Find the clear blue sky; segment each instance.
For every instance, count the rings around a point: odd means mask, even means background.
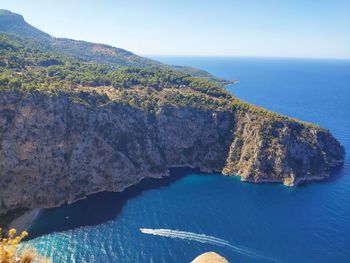
[[[138,54],[158,55],[163,54],[173,55],[250,56],[312,57],[350,58],[350,0],[211,0],[108,0],[50,0],[0,0],[0,7],[22,14],[29,23],[57,37],[64,37],[104,43],[130,50]]]

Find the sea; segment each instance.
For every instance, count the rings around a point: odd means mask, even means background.
[[[214,250],[233,263],[281,262],[340,263],[350,262],[350,157],[348,153],[350,149],[350,60],[230,57],[181,57],[157,56],[152,58],[168,64],[184,65],[200,68],[222,78],[240,80],[237,84],[226,86],[234,95],[246,101],[279,113],[317,124],[330,130],[345,147],[347,154],[343,167],[334,169],[330,178],[324,181],[308,183],[297,187],[289,187],[279,184],[256,184],[241,182],[238,177],[227,177],[220,174],[205,174],[195,170],[183,169],[172,170],[172,176],[159,180],[147,179],[121,193],[100,193],[70,205],[44,210],[29,228],[30,238],[25,244],[33,246],[43,255],[51,258],[53,262],[76,262],[167,263],[190,262],[201,253]]]

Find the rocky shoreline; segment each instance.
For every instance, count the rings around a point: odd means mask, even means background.
[[[26,212],[13,220],[8,226],[9,230],[11,228],[15,228],[19,234],[20,233],[28,229],[34,221],[40,214],[42,210],[41,208],[36,208]]]

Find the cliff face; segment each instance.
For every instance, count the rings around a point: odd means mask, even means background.
[[[160,177],[166,175],[170,166],[184,166],[199,167],[205,171],[220,171],[224,163],[231,140],[230,130],[233,126],[233,115],[226,112],[215,112],[195,109],[163,107],[156,114],[148,115],[140,110],[127,105],[111,103],[104,106],[96,107],[73,102],[66,96],[46,96],[38,93],[28,94],[21,98],[17,92],[2,92],[0,96],[0,144],[0,178],[1,212],[20,207],[46,207],[55,206],[65,201],[73,201],[92,193],[106,190],[111,191],[120,191],[146,177]]]
[[[73,101],[70,97],[64,94],[52,96],[37,92],[22,94],[15,91],[1,91],[0,99],[0,214],[21,207],[33,208],[57,206],[66,201],[72,202],[94,192],[105,191],[120,191],[146,177],[161,177],[168,174],[168,167],[180,166],[197,167],[204,171],[215,171],[238,175],[244,180],[259,182],[265,181],[282,182],[293,185],[305,180],[326,178],[329,174],[329,168],[343,161],[344,149],[328,132],[310,127],[291,120],[274,121],[268,116],[239,109],[225,110],[207,110],[187,107],[163,106],[154,113],[147,113],[129,105],[113,102],[98,106],[89,105]]]
[[[242,180],[253,182],[282,182],[287,185],[296,185],[305,181],[314,180],[322,180],[330,175],[330,168],[338,165],[342,163],[344,158],[344,149],[328,131],[287,119],[283,120],[279,119],[271,121],[271,117],[262,113],[256,113],[240,111],[236,112],[235,125],[233,133],[233,139],[223,173],[231,175],[236,174],[240,175]]]

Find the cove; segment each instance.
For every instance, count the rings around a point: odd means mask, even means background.
[[[179,171],[180,174],[154,181],[146,181],[121,193],[103,193],[95,195],[74,204],[47,210],[35,221],[30,231],[32,239],[27,242],[37,248],[43,254],[52,258],[54,262],[189,262],[198,255],[207,251],[216,251],[232,262],[272,262],[271,258],[280,262],[348,262],[350,242],[350,159],[347,153],[344,166],[334,171],[330,179],[320,182],[315,182],[292,188],[277,184],[259,184],[243,183],[236,177],[226,177],[219,174],[201,174],[196,171]],[[222,77],[241,80],[238,84],[228,87],[237,97],[280,113],[315,123],[329,129],[344,146],[347,152],[350,146],[350,62],[331,60],[265,59],[249,58],[216,58],[166,57],[157,59],[166,63],[196,66]],[[178,235],[185,231],[185,236],[204,235],[227,241],[230,245],[242,247],[257,252],[266,258],[255,258],[244,255],[226,246],[205,242],[141,233],[140,229],[167,229]]]

